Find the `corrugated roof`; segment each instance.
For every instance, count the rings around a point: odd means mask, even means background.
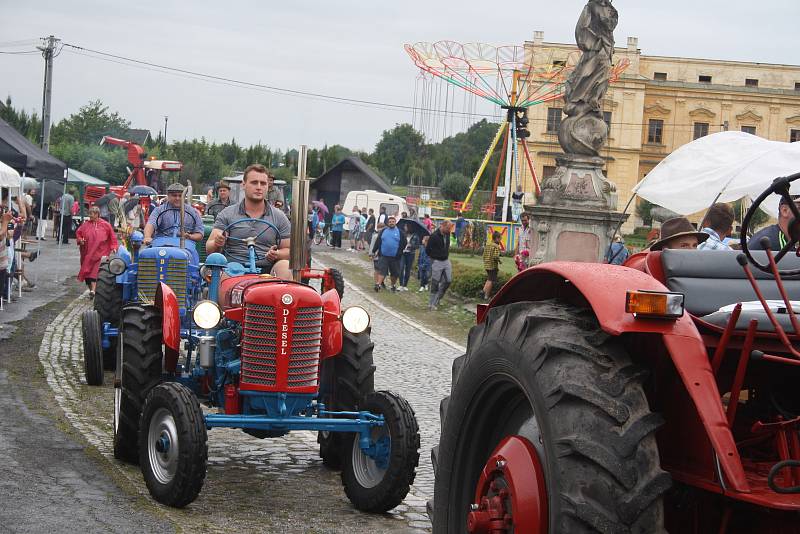
[[[140,145],[144,145],[151,136],[150,131],[146,129],[129,129],[123,134],[122,138],[133,142]]]
[[[375,190],[386,193],[394,193],[391,187],[378,172],[364,162],[358,156],[348,156],[329,169],[329,170],[311,182],[311,187],[313,188],[332,176],[340,167],[350,165],[360,171],[373,181],[375,185]]]

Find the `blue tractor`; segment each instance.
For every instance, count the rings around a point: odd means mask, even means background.
[[[130,236],[131,252],[121,245],[115,255],[103,259],[99,268],[96,291],[92,310],[88,310],[82,314],[82,328],[85,378],[89,385],[102,385],[104,369],[114,369],[116,362],[115,356],[123,305],[131,303],[153,304],[158,297],[159,283],[165,283],[174,293],[178,303],[178,311],[182,327],[187,328],[189,320],[187,312],[200,297],[202,289],[199,256],[192,242],[186,242],[182,237],[183,213],[178,218],[179,222],[168,230],[173,236],[156,237],[148,247],[143,247],[143,234],[137,230]],[[160,216],[174,210],[168,208]]]

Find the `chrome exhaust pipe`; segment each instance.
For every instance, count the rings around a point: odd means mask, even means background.
[[[307,146],[301,144],[298,161],[298,176],[292,184],[291,227],[290,250],[290,266],[292,270],[293,278],[296,282],[301,282],[301,270],[306,267],[307,259],[307,209],[310,183],[307,177]]]

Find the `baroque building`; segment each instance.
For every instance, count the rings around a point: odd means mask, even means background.
[[[642,55],[637,37],[629,37],[626,48],[616,47],[614,64],[625,59],[630,64],[610,86],[603,105],[604,116],[609,127],[609,138],[601,154],[606,162],[604,173],[617,186],[618,210],[622,210],[630,199],[632,188],[670,152],[698,137],[725,130],[740,130],[772,140],[788,142],[800,141],[800,66],[704,59]],[[563,100],[558,100],[529,108],[529,145],[539,183],[556,169],[555,157],[561,154],[557,134],[562,115]],[[536,71],[548,65],[570,64],[578,53],[575,45],[544,42],[543,32],[535,32],[533,41],[524,43]],[[640,223],[633,206],[628,210],[631,215],[622,230],[629,232]],[[529,199],[533,190],[532,177],[526,171],[521,182]]]

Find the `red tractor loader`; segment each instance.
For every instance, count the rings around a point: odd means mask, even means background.
[[[795,251],[800,235],[800,212],[789,197],[789,185],[799,174],[778,180],[758,198],[743,222],[743,252],[669,250],[640,253],[621,266],[557,262],[542,264],[518,274],[487,304],[478,309],[478,324],[471,330],[466,354],[453,361],[451,394],[441,402],[441,439],[431,453],[436,476],[434,499],[429,505],[435,533],[728,533],[800,533],[800,393],[800,327],[790,298],[800,294],[800,259]],[[770,250],[751,252],[745,244],[752,214],[770,193],[788,198],[794,214],[786,246],[774,256]]]

